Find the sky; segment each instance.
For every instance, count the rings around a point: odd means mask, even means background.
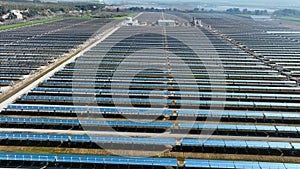
[[[194,2],[192,3],[194,4],[189,6],[193,6],[197,7],[200,6],[202,7],[213,8],[221,6],[228,7],[236,7],[245,8],[249,7],[262,9],[266,8],[267,9],[280,9],[284,8],[299,9],[300,11],[300,0],[89,0],[92,1],[104,1],[105,3],[112,4],[116,4],[133,5],[137,4],[149,6],[164,3],[177,3],[177,7],[188,3],[189,2]],[[60,1],[66,1],[70,2],[81,1],[88,1],[86,0],[57,0]],[[56,0],[44,0],[47,1],[58,1]]]
[[[177,2],[187,2],[204,3],[208,3],[217,5],[220,4],[224,5],[228,4],[233,5],[261,5],[270,6],[268,5],[277,6],[284,6],[282,5],[291,6],[300,6],[300,0],[99,0],[102,1],[112,3],[133,3],[137,2],[141,3],[158,2],[170,2],[168,3]],[[59,0],[62,1],[70,1],[68,2],[77,1],[85,1],[83,0]],[[49,1],[53,1],[54,0],[47,0]]]
[[[200,4],[204,3],[218,5],[222,4],[223,5],[242,5],[249,6],[274,6],[272,7],[281,6],[300,6],[300,0],[163,0],[163,2],[185,2],[189,1],[190,2],[200,3]],[[146,3],[150,1],[154,2],[154,1],[158,2],[162,2],[161,0],[103,0],[112,3],[123,3],[142,2],[146,2]]]

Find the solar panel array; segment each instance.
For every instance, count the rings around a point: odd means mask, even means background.
[[[290,78],[297,81],[299,80],[299,51],[300,53],[299,44],[299,39],[300,35],[299,28],[288,28],[288,26],[284,24],[280,25],[280,26],[272,24],[272,22],[263,22],[265,23],[256,22],[249,18],[243,18],[235,16],[225,15],[204,15],[200,16],[200,14],[198,17],[208,24],[212,25],[215,29],[248,48],[252,52],[254,52],[259,55],[264,62],[277,69]],[[231,24],[235,24],[238,23],[235,28],[236,29],[231,29]]]
[[[63,56],[63,54],[70,52],[93,36],[96,31],[98,31],[100,26],[106,24],[109,20],[94,19],[96,20],[69,18],[71,19],[63,19],[59,21],[50,22],[46,23],[2,31],[0,33],[0,73],[0,87],[11,86],[25,79],[54,62]],[[4,88],[2,92],[7,91]]]
[[[124,165],[137,166],[141,165],[148,166],[170,166],[177,167],[177,160],[173,158],[150,158],[128,157],[101,156],[90,156],[74,155],[62,154],[58,156],[54,154],[35,154],[35,155],[19,153],[0,153],[0,160],[20,161],[41,162],[50,162],[55,163],[53,162],[64,163],[76,163],[81,164],[90,163],[99,164]],[[296,169],[298,165],[292,164],[275,163],[263,162],[257,162],[235,161],[208,160],[200,160],[186,159],[185,162],[187,168],[221,168],[225,169],[240,168],[266,169],[274,168],[291,169]]]
[[[290,169],[299,168],[300,145],[299,104],[300,90],[297,83],[269,64],[221,38],[215,33],[204,28],[180,26],[175,27],[141,26],[128,27],[123,26],[106,39],[83,54],[74,62],[70,63],[33,89],[1,112],[0,123],[2,128],[0,144],[8,148],[20,147],[24,153],[0,153],[1,164],[10,164],[6,161],[13,161],[22,165],[24,161],[34,165],[45,165],[49,167],[66,167],[75,168],[86,167],[111,168],[115,167],[124,168],[217,168]],[[230,29],[226,22],[222,22],[222,15],[201,15],[203,22],[211,24],[221,31],[229,30],[237,34],[255,32],[268,26],[259,26],[252,30],[246,29]],[[174,19],[181,23],[185,20],[173,15],[157,13],[143,13],[138,19],[152,24],[160,18]],[[50,152],[47,154],[37,154],[29,152],[36,147]],[[243,24],[252,23],[239,17]],[[228,21],[229,16],[225,15],[224,20]]]

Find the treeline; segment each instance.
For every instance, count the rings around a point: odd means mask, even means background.
[[[273,14],[273,16],[287,16],[296,17],[300,17],[300,10],[290,9],[283,9],[281,10],[276,10]]]
[[[102,10],[105,6],[105,4],[101,4],[75,3],[42,3],[38,1],[32,2],[16,2],[4,1],[0,0],[0,22],[4,22],[7,20],[12,20],[17,18],[17,17],[14,12],[11,11],[15,10],[19,10],[17,11],[22,15],[22,19],[26,19],[35,17],[44,16],[51,16],[55,15],[68,14],[70,13],[76,15],[91,13]]]
[[[63,4],[47,3],[43,3],[23,2],[18,2],[0,1],[0,21],[3,22],[6,20],[10,20],[15,19],[18,17],[11,11],[16,10],[18,10],[22,15],[23,19],[26,19],[31,18],[37,16],[47,16],[52,15],[58,13],[62,13],[67,12],[74,9],[73,7]]]
[[[42,3],[24,2],[16,2],[2,1],[0,0],[0,6],[4,7],[7,10],[25,10],[29,9],[33,11],[39,11],[50,10],[54,12],[61,11],[67,11],[75,9],[73,8],[75,7],[66,4],[48,3]]]
[[[258,15],[271,15],[276,17],[276,16],[280,17],[281,16],[287,16],[296,17],[300,17],[300,10],[292,9],[285,9],[277,10],[272,13],[270,13],[266,10],[257,10],[251,11],[247,9],[240,10],[239,8],[230,8],[226,10],[226,13],[231,14],[241,14]]]
[[[73,9],[74,7],[74,11],[75,10],[90,11],[88,10],[92,11],[95,11],[103,9],[105,6],[105,4],[84,4],[82,5],[74,5]]]
[[[251,11],[247,9],[240,10],[239,8],[230,8],[226,10],[226,13],[231,14],[241,14],[256,15],[268,15],[268,11],[266,10],[257,10]]]
[[[9,10],[5,8],[6,7],[0,5],[0,16],[1,16],[7,13],[8,11],[9,13]]]
[[[136,12],[158,12],[167,11],[171,11],[174,9],[160,9],[152,7],[151,8],[137,7],[132,7],[128,8],[129,11]]]

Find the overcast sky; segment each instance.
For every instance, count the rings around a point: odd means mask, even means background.
[[[219,5],[217,4],[228,5],[249,5],[258,6],[262,5],[267,6],[300,6],[300,0],[162,0],[164,1],[160,0],[104,0],[104,1],[116,3],[119,2],[123,3],[142,2],[156,1],[161,2],[188,2],[186,1],[192,2],[207,3],[214,4]]]

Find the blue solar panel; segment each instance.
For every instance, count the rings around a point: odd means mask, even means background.
[[[233,112],[223,111],[225,112],[217,111],[213,111],[197,110],[187,110],[182,109],[178,110],[178,115],[189,115],[206,116],[210,116],[221,117],[219,116],[228,117],[246,117],[245,112]],[[262,113],[261,112],[261,117],[264,117]]]
[[[140,122],[128,121],[124,121],[102,120],[81,120],[80,123],[84,125],[95,125],[110,126],[127,127],[160,127],[169,128],[173,126],[173,123],[165,122]]]
[[[218,169],[216,168],[225,169],[298,169],[300,165],[300,164],[279,163],[269,162],[256,162],[240,161],[220,160],[212,160],[192,159],[186,159],[185,162],[185,167],[192,168],[213,168]]]
[[[178,163],[176,159],[172,158],[153,158],[153,164],[151,165],[156,166],[170,166],[177,167]]]
[[[176,144],[176,140],[171,138],[146,138],[130,137],[126,137],[118,136],[120,137],[114,136],[91,136],[90,139],[91,141],[101,143],[114,143],[131,144],[148,144],[155,145],[153,144],[164,145],[174,145]],[[74,138],[72,140],[76,141]]]
[[[260,131],[276,131],[276,128],[273,126],[268,126],[256,125],[256,129]]]
[[[21,96],[21,99],[24,100],[45,100],[64,101],[89,101],[94,102],[92,101],[105,102],[120,102],[125,103],[123,102],[138,103],[162,103],[171,104],[172,102],[171,100],[157,99],[150,99],[152,100],[146,99],[138,99],[120,98],[101,98],[83,97],[70,97],[52,96]]]
[[[153,166],[153,159],[149,158],[145,158],[133,157],[134,158],[130,158],[128,164],[131,165],[142,165]],[[162,163],[160,163],[159,166],[162,166]],[[167,165],[168,167],[168,164]]]
[[[259,162],[260,167],[263,169],[285,169],[285,165],[282,163],[277,163],[263,162]]]
[[[77,112],[87,112],[89,111],[91,113],[116,113],[120,114],[124,113],[137,114],[147,114],[166,115],[170,115],[173,113],[172,110],[168,109],[154,109],[156,110],[148,109],[138,109],[116,108],[105,108],[99,107],[101,108],[89,107],[80,107],[76,106],[76,107],[71,106],[65,107],[67,106],[35,106],[17,105],[10,105],[6,108],[9,110],[16,110],[20,111],[25,110],[38,111],[55,111],[60,112],[58,111]]]
[[[294,148],[298,150],[300,150],[300,143],[295,143],[293,142],[291,143]]]
[[[208,160],[200,160],[186,159],[185,162],[185,167],[198,168],[210,168],[210,165]]]
[[[269,148],[269,144],[267,142],[255,141],[246,141],[247,146],[250,148]]]
[[[25,75],[19,74],[0,74],[0,77],[21,77]]]
[[[132,157],[127,157],[107,156],[95,156],[79,155],[75,155],[59,154],[56,162],[80,163],[85,163],[104,164],[127,165],[136,165],[155,166],[172,166],[176,167],[177,165],[177,161],[176,159],[168,158],[152,158]]]
[[[299,169],[300,168],[300,164],[294,164],[284,163],[285,168],[288,169]]]
[[[254,162],[238,161],[234,161],[235,167],[238,169],[261,169],[259,164],[258,162]]]
[[[54,162],[56,158],[56,155],[54,154],[31,154],[15,153],[1,152],[0,155],[0,160],[15,161],[26,161],[47,162]]]
[[[58,119],[34,118],[10,118],[0,117],[0,123],[37,123],[50,124],[54,125],[61,124],[75,125],[79,125],[79,121],[76,119]]]
[[[257,141],[253,141],[233,140],[208,140],[190,139],[185,138],[183,139],[182,140],[182,145],[185,146],[199,146],[216,147],[239,147],[258,148],[262,148],[281,149],[292,149],[292,147],[290,143],[286,142],[271,142]]]
[[[276,148],[281,149],[292,149],[292,147],[290,143],[286,142],[268,142],[268,143],[270,147],[270,148],[274,149],[278,149]]]
[[[171,93],[168,91],[160,91],[142,90],[120,90],[102,89],[93,89],[75,88],[77,87],[71,88],[52,88],[36,87],[38,88],[34,88],[33,91],[44,91],[61,92],[74,92],[91,93],[117,93],[128,93],[145,94],[157,94],[168,95]]]
[[[224,140],[225,142],[226,147],[237,147],[242,148],[240,147],[244,148],[247,147],[246,141],[240,140]]]
[[[300,118],[300,115],[295,113],[278,113],[274,112],[270,113],[262,112],[236,112],[234,111],[230,112],[226,111],[222,112],[214,112],[199,110],[178,110],[178,115],[181,116],[189,115],[198,116],[208,116],[212,114],[215,116],[229,117],[236,118],[261,118],[272,119],[276,118],[283,119],[285,118],[298,119]],[[298,131],[300,131],[299,129]]]
[[[258,128],[254,125],[236,125],[237,130],[241,131],[244,130],[250,130],[254,131]]]
[[[148,78],[140,77],[134,77],[134,79],[133,79],[130,77],[121,77],[113,76],[115,77],[99,76],[95,76],[89,75],[91,76],[84,75],[86,76],[75,75],[71,76],[59,75],[55,75],[50,78],[56,79],[55,78],[72,79],[105,79],[107,80],[116,79],[114,80],[119,79],[129,80],[136,81],[134,80],[149,81],[168,81],[171,79],[167,78],[156,78],[146,77]]]
[[[211,168],[219,168],[230,169],[234,169],[236,168],[233,161],[217,160],[211,160],[209,161],[210,167]]]
[[[226,125],[222,124],[218,124],[217,127],[217,129],[222,130],[234,130],[235,132],[236,128],[237,130],[236,125],[230,125],[232,124]]]
[[[206,140],[203,142],[203,146],[210,147],[225,147],[226,144],[225,144],[224,140]]]
[[[248,169],[255,169],[253,168],[255,165],[243,165],[236,166],[235,161],[216,160],[210,160],[186,159],[185,162],[185,167],[196,168],[212,168],[233,169],[238,168],[242,169],[247,169],[245,168],[244,168],[245,166],[250,167]],[[260,167],[257,164],[258,168]]]
[[[65,134],[35,134],[17,133],[0,133],[0,138],[2,139],[19,140],[27,140],[44,141],[67,141],[69,140],[69,136]]]
[[[204,140],[203,142],[203,140],[195,139],[183,138],[182,141],[182,145],[185,146],[199,146],[203,145]]]
[[[198,78],[200,79],[196,79],[196,82],[203,82],[215,84],[215,83],[220,82],[221,84],[225,82],[230,83],[237,84],[241,83],[245,84],[252,83],[257,84],[261,83],[276,84],[285,84],[283,85],[290,84],[295,84],[295,82],[288,81],[284,81],[266,80],[245,80],[227,79],[221,79],[223,80],[217,79],[202,79]],[[192,80],[190,79],[183,80],[183,79],[178,78],[173,80],[180,81],[195,81],[195,79]],[[240,89],[241,86],[226,86],[228,88]],[[174,86],[178,87],[179,86],[184,86],[186,85],[175,84]],[[225,88],[225,86],[217,86],[219,88]],[[200,85],[199,86],[200,88],[204,88],[204,86]],[[211,86],[208,88],[212,88],[215,86]],[[266,89],[262,87],[258,89]],[[250,89],[248,88],[243,88],[246,89]],[[191,77],[193,76],[191,75],[190,75]],[[273,87],[272,89],[274,89]]]
[[[292,119],[296,119],[300,118],[300,114],[296,113],[282,113],[281,116],[282,114],[282,118],[286,119],[291,118]],[[300,131],[299,129],[298,131]]]
[[[15,82],[12,80],[1,80],[0,78],[0,83],[8,83],[13,84]]]
[[[299,88],[291,87],[276,87],[252,86],[229,86],[211,85],[197,85],[198,88],[203,89],[208,88],[206,89],[217,88],[231,89],[250,90],[262,90],[267,91],[271,90],[282,91],[300,91],[300,89]],[[44,81],[43,84],[63,84],[70,85],[75,84],[80,85],[110,85],[109,83],[99,82],[65,82],[51,81],[47,80],[49,81]],[[195,87],[195,85],[185,85],[179,84],[181,85],[175,84],[173,85],[176,87]],[[163,87],[167,87],[170,85],[166,84],[157,84],[155,86]],[[125,84],[119,83],[114,83],[114,85],[118,85],[122,86]],[[62,72],[72,72],[74,71],[66,70],[62,70]],[[137,85],[139,84],[130,84],[132,85],[139,86],[143,86],[146,84]],[[207,82],[210,82],[214,80],[215,79],[208,79]],[[261,80],[255,82],[257,82],[257,83],[261,82]],[[81,72],[83,71],[78,71]],[[201,79],[204,80],[206,79]]]
[[[280,132],[295,132],[295,134],[298,130],[297,131],[296,127],[290,126],[276,126],[276,129]]]
[[[228,130],[244,130],[261,131],[276,131],[276,128],[273,126],[252,125],[237,125],[219,124],[204,124],[194,123],[196,124],[188,123],[179,123],[179,127],[181,128],[196,129],[211,129]],[[296,132],[297,132],[296,128],[294,127],[291,128],[287,127],[288,128],[284,128],[285,130],[283,131]],[[289,130],[290,129],[292,130]]]
[[[248,117],[257,118],[255,117],[261,118],[265,117],[263,113],[257,112],[245,112],[247,118]]]
[[[269,113],[265,112],[264,114],[266,118],[273,119],[282,119],[283,118],[283,114],[279,113]]]
[[[18,69],[4,68],[0,68],[0,71],[7,72],[19,72],[32,73],[33,71],[34,70],[22,69]]]

